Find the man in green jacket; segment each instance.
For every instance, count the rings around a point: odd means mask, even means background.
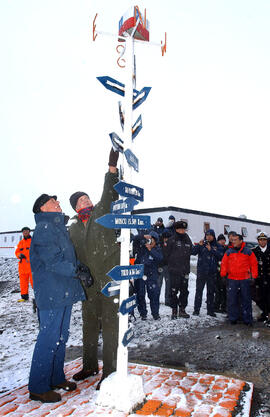
[[[109,160],[109,170],[105,176],[104,188],[101,199],[98,204],[94,206],[87,193],[79,191],[71,195],[70,200],[71,205],[77,213],[70,228],[70,236],[75,248],[76,253],[80,262],[88,266],[91,272],[94,282],[93,286],[85,289],[87,296],[87,300],[82,302],[83,334],[83,369],[73,376],[76,381],[81,380],[98,373],[98,360],[97,356],[98,348],[98,340],[100,329],[102,329],[103,343],[103,372],[102,377],[97,389],[99,389],[101,381],[116,370],[116,366],[118,339],[118,317],[119,301],[115,303],[115,297],[106,297],[101,293],[101,289],[111,280],[106,274],[113,267],[120,264],[120,248],[117,242],[116,234],[114,229],[107,229],[95,222],[96,219],[110,212],[110,207],[112,202],[118,199],[118,195],[113,186],[119,181],[118,176],[117,164],[119,153],[111,149]]]

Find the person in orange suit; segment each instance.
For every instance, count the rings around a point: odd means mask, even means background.
[[[33,289],[33,283],[30,262],[30,248],[31,242],[30,227],[23,227],[22,230],[23,238],[18,244],[15,251],[15,255],[19,260],[18,266],[20,282],[21,298],[17,301],[27,301],[29,298],[28,290],[29,286],[29,280]]]

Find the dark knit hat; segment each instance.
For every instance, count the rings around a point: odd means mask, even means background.
[[[154,240],[155,238],[156,243],[157,242],[159,241],[159,237],[158,233],[157,233],[154,231],[150,231],[149,234]]]
[[[187,222],[183,221],[178,221],[174,223],[174,228],[177,229],[187,229],[188,225],[187,226]]]
[[[164,220],[160,217],[158,217],[157,221],[162,223],[163,221]]]
[[[225,236],[223,235],[225,234],[219,234],[217,240],[217,241],[222,240],[226,240]]]
[[[169,218],[169,220],[174,220],[175,222],[175,217],[172,215],[170,215]]]
[[[21,232],[28,230],[30,233],[31,229],[28,227],[23,227],[21,230]]]
[[[57,196],[55,195],[51,196],[47,194],[42,194],[41,196],[37,198],[35,202],[33,207],[33,211],[35,214],[40,212],[41,211],[40,208],[47,202],[52,198],[56,200],[57,200]]]
[[[205,232],[205,236],[210,235],[214,237],[215,239],[215,236],[216,238],[215,233],[213,229],[210,229]]]
[[[76,207],[78,199],[83,196],[85,195],[89,198],[88,194],[84,192],[79,191],[74,193],[73,193],[70,198],[70,203],[73,209],[76,211]]]

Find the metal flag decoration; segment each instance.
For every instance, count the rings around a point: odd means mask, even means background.
[[[111,269],[107,274],[109,277],[115,281],[129,280],[132,279],[142,279],[144,275],[144,264],[135,264],[137,265],[120,266],[118,265]]]
[[[122,199],[111,203],[111,213],[116,214],[118,214],[130,212],[133,210],[134,206],[138,204],[138,201],[132,197],[129,197],[124,200]]]
[[[133,327],[130,327],[125,333],[123,338],[122,341],[123,346],[126,347],[129,343],[134,337],[135,336],[134,332]]]
[[[97,78],[105,88],[122,96],[126,95],[125,94],[125,84],[122,83],[108,76],[99,76],[101,77],[97,77]],[[134,110],[141,104],[145,101],[151,89],[151,87],[144,87],[139,91],[133,88],[133,110]]]
[[[119,312],[123,315],[124,315],[132,311],[133,311],[137,304],[136,301],[136,296],[134,295],[124,300],[121,305],[119,309]]]
[[[107,214],[95,220],[95,222],[107,228],[114,229],[126,228],[127,229],[135,228],[136,229],[147,229],[151,227],[150,216],[136,215],[123,215]]]
[[[120,291],[120,287],[119,283],[113,281],[108,283],[102,288],[101,293],[107,297],[109,297],[119,295]]]
[[[134,140],[141,130],[142,128],[142,116],[140,115],[134,124],[132,128],[132,140]]]
[[[139,172],[139,161],[138,159],[130,149],[126,149],[124,152],[124,154],[129,165],[134,168],[135,171]]]
[[[124,148],[123,145],[124,143],[122,139],[114,132],[113,132],[109,134],[112,144],[114,151],[119,151],[117,152],[123,153]]]
[[[123,181],[119,181],[118,183],[114,185],[114,189],[118,192],[119,195],[129,197],[133,197],[137,200],[142,201],[144,201],[144,190],[141,188],[137,186],[127,183]]]

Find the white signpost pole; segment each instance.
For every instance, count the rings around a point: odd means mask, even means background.
[[[133,94],[133,80],[134,44],[133,37],[127,37],[125,43],[126,47],[125,56],[126,64],[125,73],[126,71],[124,106],[125,111],[124,132],[124,142],[125,148],[130,148],[132,143],[132,116]],[[122,315],[124,314],[119,313],[119,333],[117,357],[117,372],[120,376],[125,377],[127,376],[128,362],[128,350],[127,346],[123,346],[122,341],[125,333],[128,329],[128,314]],[[130,229],[122,229],[121,234],[121,250],[120,265],[129,265],[129,255],[130,233]],[[123,280],[120,285],[120,293],[119,306],[121,306],[122,302],[129,297],[129,280]],[[124,176],[125,182],[131,182],[131,169],[128,165],[125,157],[123,155]],[[129,216],[130,212],[125,214]]]

